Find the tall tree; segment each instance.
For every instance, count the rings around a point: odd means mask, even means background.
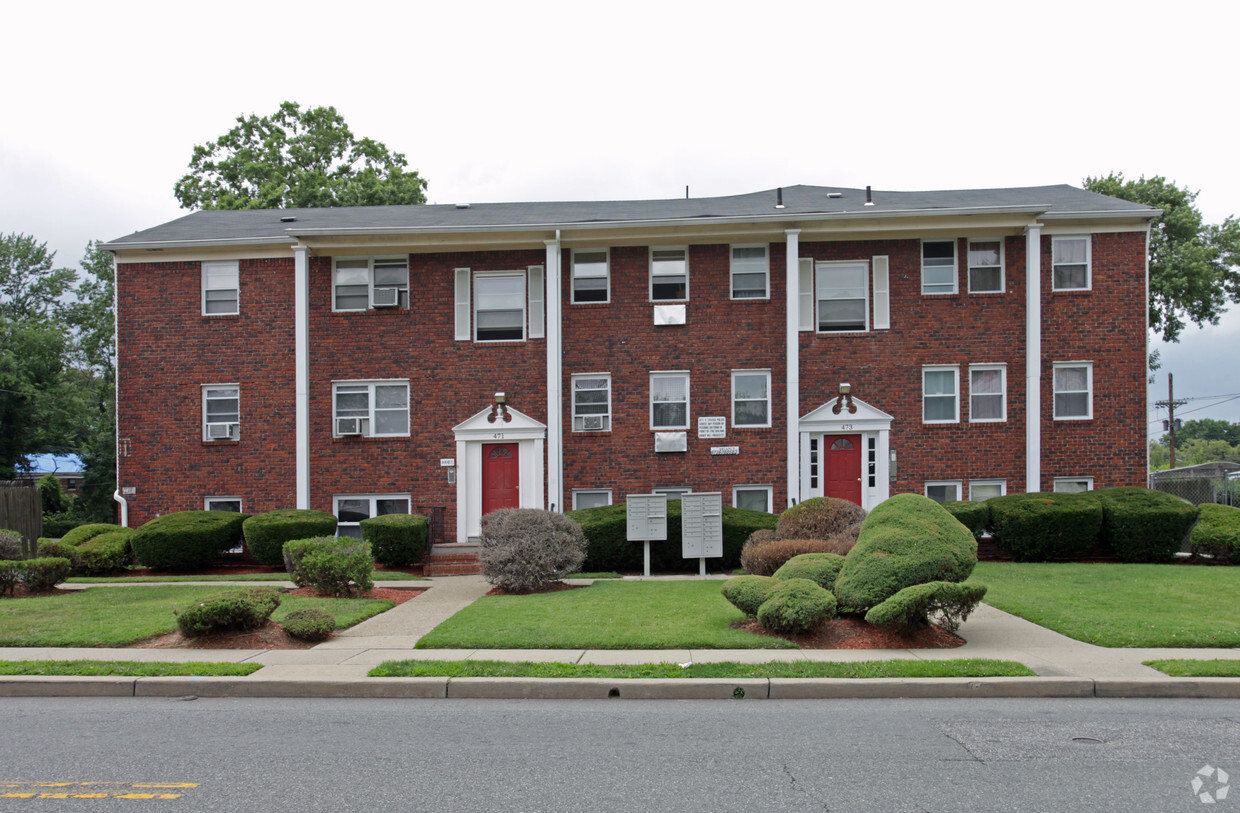
[[[1176,430],[1177,442],[1196,439],[1208,441],[1222,440],[1231,445],[1240,445],[1240,423],[1233,423],[1223,420],[1206,418],[1189,420]],[[1169,435],[1164,435],[1159,441],[1165,444],[1169,443]]]
[[[284,102],[276,113],[261,118],[255,115],[237,117],[238,125],[217,140],[195,146],[188,173],[175,184],[175,194],[183,208],[218,209],[287,208],[425,203],[426,182],[414,171],[407,171],[405,155],[390,152],[384,144],[368,138],[357,139],[334,107],[301,108],[298,103]]]
[[[0,236],[0,316],[21,321],[55,317],[61,306],[61,299],[71,290],[76,278],[75,271],[67,268],[53,268],[55,252],[47,249],[46,243],[39,243],[31,236],[15,233]]]
[[[1232,214],[1220,224],[1206,224],[1195,204],[1197,193],[1168,182],[1161,176],[1127,181],[1122,174],[1112,173],[1104,177],[1087,177],[1083,183],[1091,191],[1163,209],[1163,214],[1152,223],[1149,251],[1150,270],[1149,303],[1150,326],[1167,342],[1176,342],[1187,321],[1200,325],[1217,323],[1228,302],[1240,302],[1240,223]]]

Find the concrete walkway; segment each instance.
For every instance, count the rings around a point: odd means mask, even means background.
[[[1116,696],[1240,697],[1240,678],[1172,678],[1142,664],[1146,659],[1240,659],[1240,649],[1112,649],[1079,642],[983,604],[959,630],[968,643],[956,649],[842,650],[448,650],[414,649],[417,639],[486,593],[490,586],[479,575],[435,578],[422,595],[340,633],[326,642],[306,650],[252,650],[50,648],[0,648],[0,660],[95,660],[247,662],[264,664],[262,670],[243,678],[92,678],[0,677],[0,696],[112,695],[117,696],[154,696],[517,697],[713,697]],[[486,660],[613,664],[717,662],[761,663],[775,661],[952,660],[963,658],[986,658],[1021,662],[1039,675],[1028,678],[661,680],[440,678],[367,678],[367,671],[388,660]],[[378,582],[377,586],[410,588],[413,582]]]

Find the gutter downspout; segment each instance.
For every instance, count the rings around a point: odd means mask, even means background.
[[[121,494],[119,488],[113,492],[113,499],[120,504],[121,512],[121,527],[128,528],[128,507],[127,502]]]
[[[561,232],[557,228],[554,240],[546,240],[545,273],[546,292],[545,296],[547,323],[546,332],[547,408],[547,493],[550,510],[561,513],[565,510],[563,480],[562,371],[562,323],[561,294]]]
[[[799,455],[800,447],[799,424],[799,338],[800,306],[799,239],[800,229],[789,229],[784,231],[786,236],[786,298],[785,309],[786,371],[786,437],[785,444],[787,491],[786,507],[792,507],[799,499],[800,470]]]
[[[1041,414],[1042,394],[1040,377],[1042,362],[1041,321],[1041,223],[1034,223],[1026,228],[1026,466],[1026,492],[1041,492]]]
[[[309,333],[308,326],[309,304],[309,281],[308,246],[297,245],[293,247],[294,254],[295,346],[295,504],[298,509],[308,509],[310,505],[310,467],[308,385],[309,367]]]
[[[1145,258],[1145,295],[1143,301],[1145,316],[1145,367],[1143,371],[1146,381],[1146,395],[1145,404],[1152,404],[1151,390],[1153,383],[1153,376],[1150,369],[1150,348],[1151,344],[1149,307],[1150,295],[1150,238],[1152,227],[1152,221],[1147,221],[1144,250]],[[1152,482],[1149,461],[1150,446],[1149,441],[1149,426],[1147,422],[1142,444],[1144,455],[1143,465],[1145,474],[1145,486],[1152,487]],[[1148,406],[1146,417],[1148,421]]]
[[[119,408],[119,315],[118,311],[119,295],[119,285],[118,264],[115,252],[112,252],[113,290],[113,326],[114,360],[114,471],[116,486],[113,496],[114,501],[119,503],[121,508],[121,527],[128,527],[128,506],[120,491],[120,455]]]

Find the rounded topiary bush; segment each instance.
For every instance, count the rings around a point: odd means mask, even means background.
[[[21,572],[20,578],[27,590],[33,593],[43,592],[49,590],[69,576],[71,569],[70,559],[55,557],[26,559],[18,564]]]
[[[369,592],[373,587],[373,560],[369,543],[350,537],[317,537],[308,539],[292,540],[284,544],[283,557],[289,574],[298,586],[309,586],[322,595],[343,596]]]
[[[90,576],[106,575],[123,570],[130,565],[132,558],[131,541],[134,531],[126,527],[117,530],[109,531],[95,535],[78,545],[75,549],[79,558],[79,567],[83,575]]]
[[[1074,493],[1059,493],[1050,492],[1013,494],[992,498],[987,501],[990,511],[992,528],[997,546],[1016,561],[1035,562],[1064,558],[1080,558],[1097,543],[1102,524],[1102,505],[1092,492]]]
[[[990,509],[987,501],[949,501],[941,503],[944,508],[973,533],[974,537],[980,537],[989,530],[991,522]]]
[[[286,633],[299,640],[315,642],[326,640],[334,633],[336,626],[335,620],[331,613],[321,609],[311,608],[291,612],[282,620],[281,625]]]
[[[818,497],[805,500],[780,514],[776,527],[776,536],[781,539],[827,539],[849,534],[856,540],[856,531],[866,515],[866,511],[850,501],[831,497]]]
[[[491,512],[482,518],[479,556],[483,575],[489,583],[504,590],[513,592],[530,591],[573,572],[579,572],[586,555],[586,540],[581,526],[565,516],[540,509],[510,508]]]
[[[362,520],[360,524],[363,539],[370,544],[376,562],[388,567],[404,567],[421,563],[426,556],[429,536],[429,521],[427,517],[414,514],[387,514]]]
[[[217,555],[235,546],[242,538],[242,526],[248,515],[241,513],[203,510],[173,513],[152,520],[136,530],[131,539],[131,544],[140,564],[154,570],[189,571],[207,569]]]
[[[811,580],[795,578],[780,583],[758,610],[757,619],[764,628],[777,633],[794,634],[808,631],[836,614],[836,601],[832,593]]]
[[[110,532],[130,530],[119,525],[104,523],[93,523],[80,525],[65,533],[59,540],[64,544],[76,547],[89,540],[101,534]]]
[[[75,571],[81,569],[81,555],[77,548],[54,540],[41,538],[37,543],[37,556],[41,558],[47,558],[51,557],[67,559],[71,564],[71,568]]]
[[[1103,511],[1102,524],[1102,538],[1112,549],[1119,560],[1126,563],[1165,563],[1184,548],[1190,532],[1199,517],[1198,508],[1187,500],[1161,491],[1136,487],[1113,487],[1100,489],[1091,492],[1101,503]]]
[[[986,593],[986,586],[978,584],[937,581],[914,585],[905,588],[868,611],[864,617],[867,622],[880,628],[906,634],[911,633],[929,624],[932,616],[939,616],[940,626],[954,633],[976,607]]]
[[[280,593],[268,588],[251,588],[224,592],[206,598],[198,604],[176,612],[178,627],[184,636],[192,637],[223,632],[240,630],[244,631],[257,629],[265,624],[280,603]]]
[[[834,553],[825,552],[801,554],[790,559],[773,574],[776,580],[789,580],[795,578],[806,578],[829,590],[833,588],[845,560],[844,556]]]
[[[726,580],[721,587],[721,592],[728,601],[748,616],[756,616],[759,608],[770,596],[773,591],[780,586],[780,582],[771,576],[743,575]]]
[[[1190,533],[1190,550],[1196,557],[1209,556],[1215,564],[1240,564],[1240,508],[1208,503],[1199,506],[1200,512],[1199,520]]]
[[[251,556],[266,565],[279,566],[283,563],[282,547],[286,541],[336,534],[337,520],[335,516],[327,512],[305,509],[280,509],[251,516],[243,522],[242,528],[247,547]]]

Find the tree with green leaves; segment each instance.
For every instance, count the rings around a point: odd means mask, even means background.
[[[1220,224],[1207,224],[1195,204],[1197,194],[1157,176],[1132,181],[1115,172],[1103,177],[1088,177],[1082,184],[1090,191],[1163,209],[1163,214],[1152,222],[1149,249],[1149,324],[1166,342],[1176,342],[1188,320],[1198,325],[1216,324],[1230,302],[1240,301],[1240,221],[1230,215]]]
[[[298,103],[284,102],[272,116],[239,116],[235,127],[217,140],[195,146],[189,170],[175,185],[175,194],[183,208],[216,209],[291,208],[425,203],[426,182],[414,171],[408,171],[405,155],[390,152],[384,144],[368,138],[356,139],[340,114],[332,107],[301,108]]]

